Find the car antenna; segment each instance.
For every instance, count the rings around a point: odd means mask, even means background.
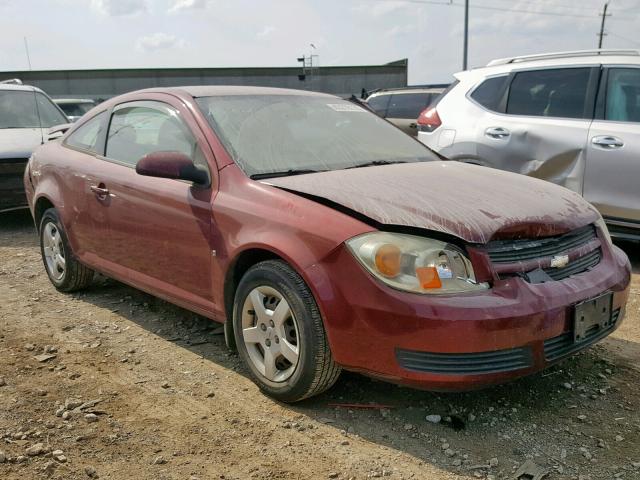
[[[40,114],[38,105],[36,92],[35,87],[31,87],[33,88],[34,101],[37,115],[39,124],[39,128],[41,139],[41,145],[45,144],[44,140],[44,136],[42,132],[42,122]]]

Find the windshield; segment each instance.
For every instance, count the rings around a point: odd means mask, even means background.
[[[394,162],[417,162],[437,159],[430,150],[374,114],[355,104],[337,98],[300,95],[240,95],[196,98],[197,102],[230,154],[248,176],[266,176],[270,173],[282,172],[335,170],[370,164]]]
[[[0,90],[0,129],[13,128],[37,128],[41,127],[46,128],[61,124],[68,123],[68,119],[59,111],[49,98],[41,93],[30,91]],[[36,98],[38,103],[36,108]]]
[[[94,107],[93,103],[84,102],[80,103],[63,103],[57,104],[65,113],[68,116],[80,117],[86,113]]]

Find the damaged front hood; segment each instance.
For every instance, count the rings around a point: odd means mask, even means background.
[[[499,231],[517,232],[519,226],[528,231],[548,231],[551,226],[563,231],[574,229],[596,221],[599,217],[598,212],[576,193],[544,181],[484,167],[454,162],[420,162],[340,170],[311,174],[267,179],[262,182],[288,190],[328,200],[359,213],[381,224],[423,228],[452,235],[474,243],[486,243]]]

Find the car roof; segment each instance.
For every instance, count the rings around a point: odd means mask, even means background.
[[[76,98],[78,99],[67,98],[63,98],[61,99],[53,99],[54,102],[58,104],[82,103],[89,103],[94,104],[95,102],[94,100],[90,99]]]
[[[36,87],[28,85],[15,84],[5,83],[0,83],[0,90],[4,90],[25,91],[29,91],[31,92],[36,91],[41,93],[45,93],[42,90]]]
[[[381,95],[398,94],[424,93],[441,93],[446,87],[408,87],[406,88],[388,89],[378,90],[370,94],[368,98]]]
[[[142,90],[136,93],[150,92],[185,93],[195,98],[200,97],[220,96],[257,95],[284,95],[307,96],[334,98],[338,97],[328,94],[303,90],[281,88],[248,86],[206,85],[208,86],[192,86],[170,87],[159,89],[148,89]]]
[[[559,52],[542,55],[536,55],[493,60],[486,66],[458,73],[453,76],[459,79],[472,77],[479,78],[506,73],[513,71],[557,67],[570,67],[604,65],[640,65],[640,52],[610,50],[604,51],[600,54],[587,51],[583,52]]]

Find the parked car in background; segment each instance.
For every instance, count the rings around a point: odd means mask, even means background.
[[[486,67],[456,74],[457,80],[437,104],[420,115],[418,139],[447,158],[498,168],[548,180],[580,193],[602,213],[614,237],[640,239],[640,161],[640,51],[596,50],[546,54],[495,60]]]
[[[433,102],[444,90],[445,86],[439,86],[435,87],[412,87],[393,89],[378,90],[370,94],[365,101],[372,110],[381,116],[400,128],[407,133],[413,136],[417,136],[417,125],[416,120],[421,112]]]
[[[298,401],[331,387],[342,367],[400,383],[441,390],[471,389],[512,379],[538,371],[604,338],[621,323],[629,293],[630,265],[624,253],[612,244],[600,214],[577,194],[542,180],[439,159],[429,149],[361,106],[330,95],[303,91],[252,87],[194,86],[140,91],[107,100],[75,124],[60,141],[46,143],[31,156],[24,181],[39,236],[45,270],[54,286],[65,293],[88,286],[95,270],[225,324],[226,342],[235,346],[259,388],[282,401]]]
[[[0,82],[0,212],[27,207],[27,203],[22,179],[27,161],[35,147],[46,141],[49,127],[60,124],[68,123],[68,119],[43,91],[35,87],[23,85],[17,80],[6,82]]]
[[[70,121],[75,122],[83,115],[93,108],[97,103],[91,99],[84,99],[80,98],[76,99],[66,98],[61,99],[54,99],[54,102],[62,109],[69,119]]]

